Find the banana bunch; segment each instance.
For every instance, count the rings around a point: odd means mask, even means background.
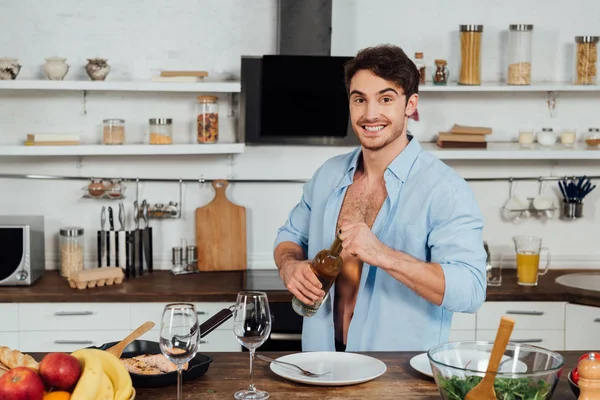
[[[80,349],[70,354],[78,359],[82,366],[82,374],[71,396],[71,400],[128,400],[131,398],[133,391],[132,381],[128,371],[121,363],[119,359],[113,355],[104,351],[96,349]]]

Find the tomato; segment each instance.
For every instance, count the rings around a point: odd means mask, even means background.
[[[571,379],[575,385],[578,385],[579,375],[578,370],[576,367],[571,373]]]
[[[600,353],[596,352],[587,352],[589,353],[585,353],[579,357],[581,358],[578,359],[578,363],[582,360],[586,358],[588,358],[589,354],[592,353],[594,354],[596,359],[599,360],[600,358]]]

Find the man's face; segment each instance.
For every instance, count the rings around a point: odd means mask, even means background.
[[[404,130],[406,111],[406,98],[402,89],[393,83],[383,79],[368,70],[360,70],[353,77],[350,84],[350,115],[353,128],[362,146],[367,149],[375,151],[381,149],[401,136]]]

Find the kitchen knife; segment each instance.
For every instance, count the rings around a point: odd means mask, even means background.
[[[135,230],[130,231],[131,241],[131,262],[130,266],[131,268],[130,272],[132,277],[136,277],[137,273],[137,266],[140,261],[138,254],[138,238],[137,234],[139,229],[139,209],[137,199],[134,203],[134,214]]]
[[[148,204],[144,199],[142,211],[145,227],[142,232],[143,238],[143,243],[145,258],[145,262],[149,272],[153,271],[152,270],[152,258],[150,242],[150,238],[148,208]]]
[[[109,266],[116,266],[116,240],[115,236],[114,225],[113,212],[112,207],[109,206],[108,209],[110,230],[109,231]]]
[[[117,263],[119,267],[126,269],[126,262],[127,258],[126,249],[127,245],[126,242],[125,221],[124,223],[125,217],[124,206],[121,201],[119,204],[119,216],[120,229],[117,233],[117,246],[118,250],[117,257],[118,262]]]
[[[100,230],[101,242],[100,248],[101,256],[101,267],[105,267],[108,265],[107,254],[107,244],[105,228],[106,218],[106,208],[104,205],[101,212],[101,232]]]
[[[144,230],[138,229],[139,250],[138,254],[140,260],[138,272],[141,277],[144,271],[144,265],[147,260],[145,253]],[[142,203],[141,209],[142,213],[142,218],[146,223],[147,219],[147,203],[145,198]]]

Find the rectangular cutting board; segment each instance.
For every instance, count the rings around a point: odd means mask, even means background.
[[[211,183],[215,191],[215,198],[205,206],[197,208],[195,216],[197,253],[198,259],[198,270],[203,271],[222,271],[243,270],[247,268],[246,214],[246,209],[229,201],[226,195],[226,189],[229,181],[223,180],[216,180]]]

